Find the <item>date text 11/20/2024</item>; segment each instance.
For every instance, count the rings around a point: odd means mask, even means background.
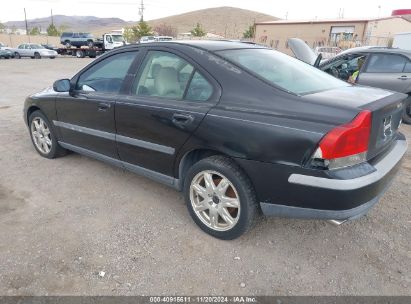
[[[233,296],[229,297],[225,296],[196,296],[192,297],[188,296],[154,296],[149,299],[150,303],[256,303],[257,301],[255,297],[241,296]]]

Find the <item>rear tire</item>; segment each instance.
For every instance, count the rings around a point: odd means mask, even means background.
[[[21,59],[21,57],[19,53],[17,52],[15,52],[15,58],[17,59]]]
[[[405,101],[403,113],[402,118],[403,122],[407,124],[411,124],[411,96],[409,96]]]
[[[85,56],[85,52],[81,50],[77,50],[76,53],[76,57],[79,58],[84,58]]]
[[[41,59],[41,55],[40,54],[36,52],[34,55],[34,58],[37,59]]]
[[[29,117],[29,126],[30,136],[33,144],[37,152],[43,157],[51,159],[65,155],[68,151],[59,145],[56,137],[55,132],[51,124],[45,115],[41,111],[37,110],[32,113]]]
[[[189,170],[184,180],[184,193],[189,213],[198,226],[205,232],[217,238],[228,240],[235,239],[251,229],[254,225],[259,215],[258,201],[253,187],[249,179],[240,167],[231,159],[221,156],[212,156],[201,160],[192,166]]]

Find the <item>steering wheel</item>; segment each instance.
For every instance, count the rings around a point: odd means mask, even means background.
[[[331,73],[334,77],[339,78],[340,78],[339,72],[337,68],[335,67],[331,67]]]

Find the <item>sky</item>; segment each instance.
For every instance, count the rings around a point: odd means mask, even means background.
[[[344,12],[344,18],[369,18],[389,16],[394,9],[411,8],[411,2],[407,0],[334,0],[289,0],[285,1],[263,0],[208,0],[204,1],[188,0],[145,0],[144,20],[149,20],[206,8],[222,6],[230,6],[257,11],[281,18],[296,19],[337,18],[342,8]],[[14,0],[6,6],[1,5],[0,14],[0,22],[24,20],[24,7],[26,10],[28,19],[49,16],[52,8],[53,14],[67,15],[109,17],[117,17],[129,21],[140,20],[138,13],[141,0],[21,0]]]

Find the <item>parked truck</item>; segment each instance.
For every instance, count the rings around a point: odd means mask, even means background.
[[[68,55],[75,56],[78,58],[82,58],[87,57],[94,58],[98,55],[115,48],[120,47],[126,44],[126,42],[122,34],[116,32],[103,34],[101,38],[95,38],[92,34],[88,33],[82,33],[64,32],[60,38],[61,43],[65,47],[59,48],[57,52],[61,55]]]

